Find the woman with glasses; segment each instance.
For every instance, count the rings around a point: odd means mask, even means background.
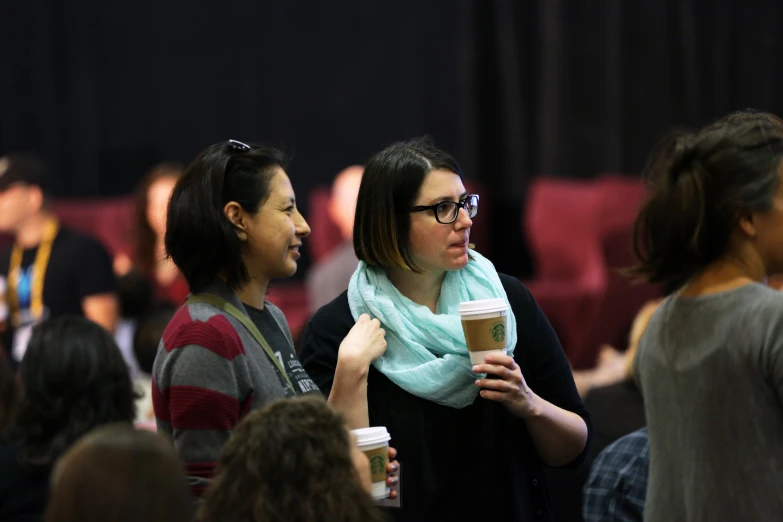
[[[360,263],[346,292],[316,313],[303,335],[301,359],[306,370],[326,395],[336,384],[341,340],[363,313],[379,320],[386,331],[387,349],[377,360],[364,359],[366,417],[363,425],[386,426],[403,458],[400,479],[401,508],[390,511],[396,520],[550,520],[541,467],[577,465],[583,457],[589,433],[589,415],[582,405],[557,336],[527,289],[514,278],[497,273],[490,261],[468,247],[472,220],[478,213],[479,196],[466,193],[457,161],[425,140],[394,144],[374,156],[367,165],[359,191],[353,241]],[[487,356],[484,364],[471,365],[457,308],[460,302],[499,297],[510,303],[507,355]]]
[[[158,430],[171,435],[178,453],[183,460],[193,493],[199,497],[210,483],[223,446],[238,422],[249,412],[271,401],[320,391],[298,362],[287,322],[281,311],[264,298],[270,281],[295,274],[300,247],[311,230],[298,210],[282,152],[272,148],[248,145],[231,140],[207,147],[190,165],[173,190],[168,209],[165,237],[165,249],[186,279],[192,293],[170,321],[163,334],[153,368],[152,398]],[[357,361],[375,360],[387,347],[378,321],[363,315],[341,341],[329,403],[350,419],[366,416],[360,383],[364,369]]]

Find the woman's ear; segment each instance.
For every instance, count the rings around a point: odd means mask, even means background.
[[[739,216],[738,221],[738,225],[741,231],[750,239],[755,239],[757,234],[754,218],[753,214],[745,214]]]
[[[246,218],[244,210],[237,202],[232,201],[225,204],[223,211],[229,221],[234,227],[240,241],[247,241]]]

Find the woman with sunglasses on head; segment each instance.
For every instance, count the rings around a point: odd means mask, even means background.
[[[300,245],[311,230],[298,210],[282,152],[269,147],[251,146],[231,140],[207,147],[191,164],[173,189],[168,210],[165,238],[166,251],[187,280],[192,293],[165,328],[153,369],[152,397],[158,430],[170,434],[184,463],[193,494],[200,496],[211,480],[223,446],[238,422],[248,411],[262,407],[271,400],[319,392],[297,359],[289,329],[283,313],[264,297],[271,280],[291,276],[296,272]],[[340,342],[340,354],[329,403],[350,419],[366,416],[361,384],[365,361],[377,358],[385,349],[384,331],[365,314]]]
[[[387,333],[388,350],[374,362],[365,359],[367,417],[363,421],[372,426],[386,426],[404,458],[400,479],[402,508],[391,511],[396,520],[550,520],[541,466],[578,465],[584,453],[589,433],[589,415],[581,403],[567,362],[555,333],[527,289],[515,278],[496,273],[492,263],[468,247],[470,230],[480,198],[466,193],[457,161],[425,140],[394,144],[374,156],[367,165],[358,196],[353,245],[361,262],[346,292],[316,313],[303,335],[301,359],[306,370],[325,394],[338,384],[339,343],[358,318],[366,313],[380,320]],[[487,355],[484,364],[471,365],[458,311],[459,302],[499,297],[509,302],[507,355]]]

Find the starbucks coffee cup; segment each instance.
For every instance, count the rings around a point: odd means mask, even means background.
[[[390,489],[386,482],[387,478],[387,468],[389,453],[389,442],[391,438],[385,427],[372,427],[352,430],[356,437],[359,448],[365,453],[369,460],[372,479],[372,497],[376,500],[380,500],[388,498],[390,493]]]
[[[470,301],[460,303],[458,310],[461,319],[466,341],[472,364],[484,364],[486,355],[495,354],[505,354],[507,347],[507,328],[508,302],[502,298],[489,299]]]

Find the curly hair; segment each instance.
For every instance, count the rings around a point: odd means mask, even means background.
[[[345,419],[319,398],[298,398],[277,401],[247,415],[238,425],[224,448],[217,475],[207,493],[198,517],[200,522],[316,522],[320,521],[363,522],[379,522],[387,519],[374,504],[370,496],[362,487],[351,457],[351,441]]]
[[[23,396],[17,420],[17,427],[22,445],[20,460],[24,466],[50,468],[59,456],[81,436],[97,426],[115,422],[132,423],[135,417],[135,401],[137,397],[124,360],[112,336],[101,326],[82,317],[63,316],[40,323],[34,329],[26,352],[19,369],[23,391]]]

